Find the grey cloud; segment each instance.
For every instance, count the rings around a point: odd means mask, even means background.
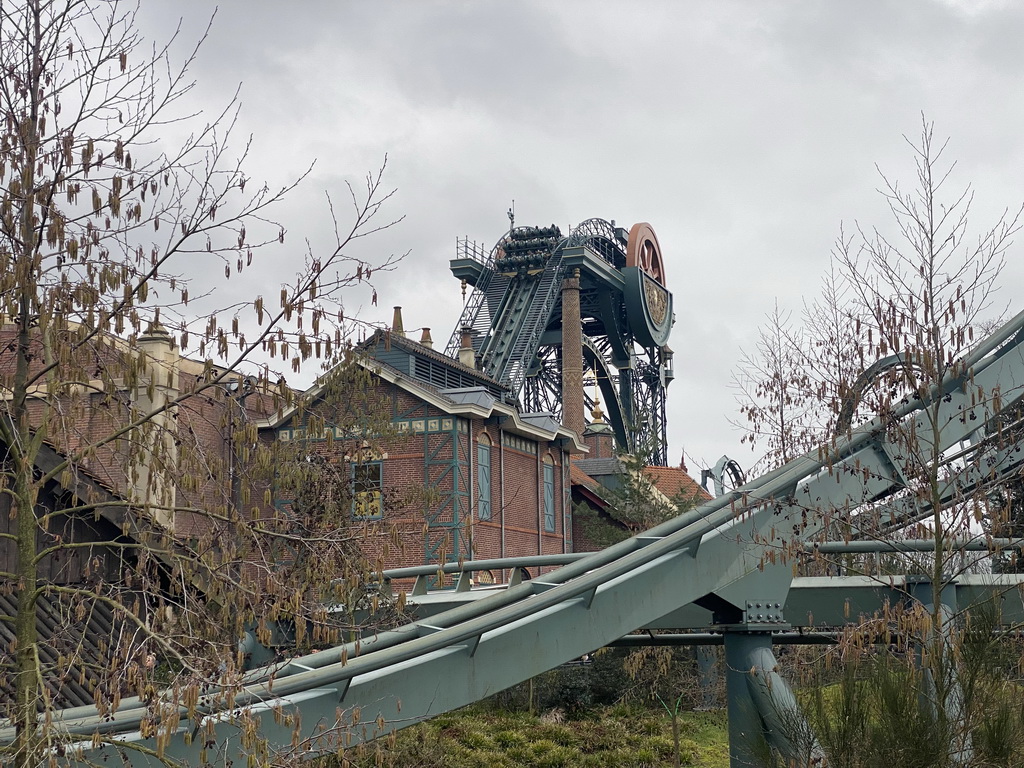
[[[226,0],[196,69],[202,106],[220,103],[244,80],[240,134],[255,134],[250,175],[280,183],[318,156],[316,173],[279,212],[289,229],[288,249],[332,242],[322,189],[330,189],[344,217],[345,179],[357,184],[389,154],[388,186],[399,187],[389,212],[408,217],[396,228],[359,244],[357,256],[412,252],[397,272],[379,275],[380,307],[360,293],[351,299],[371,319],[388,322],[391,304],[403,304],[408,327],[430,326],[441,344],[457,319],[462,296],[446,268],[457,237],[468,235],[490,248],[508,224],[504,212],[514,197],[520,223],[569,225],[592,216],[653,223],[665,252],[679,320],[671,340],[680,376],[670,391],[670,458],[682,448],[711,464],[724,452],[752,458],[725,417],[736,413],[729,373],[775,300],[799,313],[803,298],[813,296],[841,221],[885,222],[875,166],[910,182],[912,170],[901,134],[916,135],[922,110],[936,120],[938,133],[951,136],[950,156],[961,160],[956,179],[978,188],[975,219],[980,224],[1020,198],[1024,164],[1019,129],[1024,113],[1018,82],[1024,63],[1020,45],[1024,11],[1012,2],[967,13],[953,4],[918,0],[880,0],[852,3],[717,0],[609,2],[573,0],[495,3],[445,1],[407,2]],[[187,37],[196,34],[212,7],[206,0],[154,0],[143,5],[147,33],[163,33],[184,14]],[[1002,298],[1020,305],[1024,260],[1011,260]],[[269,269],[245,279],[272,283]]]

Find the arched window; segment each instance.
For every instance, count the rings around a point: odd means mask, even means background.
[[[492,515],[491,496],[491,441],[487,433],[481,433],[477,446],[477,474],[478,496],[478,520],[490,520]]]
[[[550,454],[545,454],[543,461],[543,520],[544,530],[548,532],[554,532],[556,528],[555,505],[554,463]]]

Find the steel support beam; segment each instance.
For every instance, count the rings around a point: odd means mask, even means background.
[[[725,629],[724,638],[728,720],[730,748],[730,768],[746,768],[771,764],[769,752],[774,749],[782,756],[784,765],[808,765],[814,759],[824,759],[824,754],[810,730],[791,690],[777,670],[778,664],[771,650],[772,642],[770,632],[750,631],[738,627]]]
[[[916,579],[911,582],[908,590],[911,600],[921,606],[926,612],[937,616],[941,625],[931,627],[931,643],[941,643],[942,659],[938,660],[932,652],[930,663],[923,663],[924,647],[917,647],[917,661],[923,677],[923,688],[920,693],[922,707],[936,719],[943,717],[952,723],[962,723],[964,700],[957,667],[957,658],[953,637],[956,630],[954,623],[960,607],[958,600],[955,580],[943,583],[937,592],[933,582],[927,579]],[[970,764],[973,756],[973,747],[970,733],[953,725],[951,732],[952,740],[950,756],[952,768],[964,768]],[[936,681],[936,673],[944,678],[940,681]],[[936,612],[936,592],[939,602]],[[938,668],[931,666],[938,663]]]

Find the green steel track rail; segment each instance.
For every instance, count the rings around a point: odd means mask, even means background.
[[[815,637],[820,633],[845,627],[863,617],[870,617],[889,606],[909,602],[921,577],[907,574],[857,575],[795,577],[792,582],[779,624]],[[1002,624],[1007,627],[1024,625],[1024,574],[969,574],[960,576],[951,586],[957,593],[956,603],[968,612],[976,608],[997,611]],[[436,615],[473,601],[487,599],[505,586],[496,585],[462,589],[436,590],[409,597],[407,605],[421,623],[430,624]],[[697,632],[713,630],[716,624],[709,610],[690,603],[635,630],[641,631],[665,630]],[[872,549],[856,546],[842,552],[929,552],[922,545],[931,543],[925,540],[906,542],[849,542],[855,545],[874,545]],[[992,552],[984,540],[973,540],[950,546],[956,551]],[[482,563],[503,563],[506,568],[517,567],[530,558],[516,558],[504,561],[478,561]],[[1021,548],[1024,542],[1014,540],[1002,549]],[[469,571],[463,571],[458,584],[467,584]]]
[[[482,698],[613,641],[692,602],[712,610],[727,624],[761,632],[773,629],[753,607],[784,604],[791,584],[791,565],[765,557],[786,543],[819,531],[826,513],[845,512],[901,491],[900,470],[884,434],[892,420],[914,421],[918,434],[926,434],[927,405],[938,405],[943,426],[936,450],[945,451],[997,417],[996,399],[1004,409],[1020,399],[1024,382],[1024,347],[1016,336],[1024,326],[1024,313],[981,344],[964,362],[964,375],[947,381],[926,396],[904,402],[884,421],[876,419],[822,450],[809,453],[728,494],[638,536],[489,597],[360,642],[315,653],[255,673],[227,698],[214,688],[189,712],[171,695],[151,701],[125,700],[115,714],[101,714],[89,707],[53,712],[50,726],[87,750],[82,762],[118,764],[122,756],[133,765],[160,765],[159,757],[240,765],[270,751],[306,755],[377,736]],[[11,727],[0,728],[0,744],[13,740]],[[157,735],[141,735],[157,719]]]

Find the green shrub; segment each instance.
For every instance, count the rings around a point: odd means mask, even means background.
[[[500,712],[492,706],[477,705],[398,732],[393,743],[376,753],[366,752],[368,759],[353,763],[361,768],[376,764],[379,756],[383,768],[554,768],[581,766],[585,768],[649,768],[672,765],[674,752],[670,721],[663,711],[631,704],[592,708],[584,718],[562,723],[520,712]],[[685,737],[680,744],[681,764],[709,768],[723,768],[728,765],[728,750],[724,715],[716,712],[684,713],[680,715],[681,731]]]
[[[513,730],[502,730],[494,733],[494,741],[497,748],[506,749],[513,747],[525,745],[528,741],[526,737],[522,734]]]

